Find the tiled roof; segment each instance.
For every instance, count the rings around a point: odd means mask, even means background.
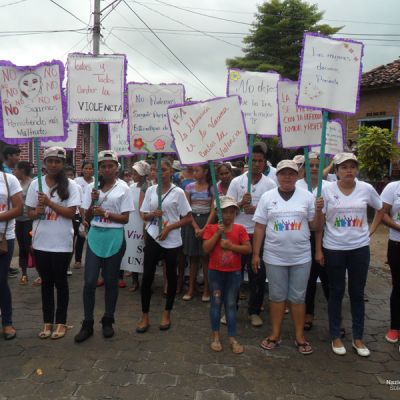
[[[377,67],[363,74],[361,82],[361,87],[366,88],[373,88],[393,86],[400,86],[400,58],[388,64]]]

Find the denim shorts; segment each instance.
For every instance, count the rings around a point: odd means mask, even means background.
[[[287,300],[295,304],[301,304],[305,303],[305,297],[311,265],[311,259],[309,262],[302,264],[291,266],[287,266],[275,265],[266,263],[266,270],[269,286],[269,300],[273,302],[282,302]]]

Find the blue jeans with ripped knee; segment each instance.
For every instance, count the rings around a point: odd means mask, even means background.
[[[222,304],[224,304],[228,330],[228,336],[232,337],[236,336],[236,316],[237,312],[236,301],[239,292],[241,280],[241,271],[220,271],[209,269],[209,284],[211,296],[210,313],[210,318],[212,331],[219,331],[220,327],[221,310]]]

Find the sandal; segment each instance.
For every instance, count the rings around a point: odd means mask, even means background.
[[[304,324],[304,330],[306,331],[310,331],[312,329],[313,325],[313,321],[306,321]]]
[[[302,343],[297,342],[297,340],[295,340],[295,346],[296,346],[299,353],[303,355],[308,355],[313,353],[313,350],[309,342],[305,341]]]
[[[221,343],[219,339],[213,339],[213,340],[210,345],[210,347],[213,351],[218,352],[222,351],[222,347]]]
[[[53,324],[49,323],[45,323],[42,331],[39,332],[38,337],[41,339],[45,339],[49,338],[52,334],[52,330]]]
[[[10,326],[7,326],[3,327],[3,334],[4,340],[10,340],[15,339],[17,334],[15,329],[14,327],[9,325]]]
[[[39,277],[37,278],[33,281],[32,286],[36,287],[41,286],[42,283],[42,279]]]
[[[273,340],[268,337],[267,338],[263,340],[260,344],[260,347],[264,349],[265,350],[272,350],[280,346],[281,342],[281,340]]]
[[[128,290],[130,292],[134,292],[138,290],[139,288],[139,283],[133,283],[135,284],[131,284],[133,285],[129,287]]]
[[[60,339],[64,337],[66,333],[68,328],[67,325],[63,324],[58,324],[57,323],[56,328],[51,335],[51,339],[56,340],[56,339]],[[64,328],[64,330],[60,330],[63,328]]]
[[[244,346],[239,343],[238,341],[234,340],[233,340],[230,344],[232,352],[235,354],[242,354],[244,351]]]
[[[23,275],[20,279],[20,280],[19,284],[22,285],[27,285],[28,283],[28,277],[25,275]]]

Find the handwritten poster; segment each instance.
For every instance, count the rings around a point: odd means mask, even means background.
[[[278,113],[277,90],[277,83],[280,77],[279,73],[269,72],[254,72],[231,69],[228,75],[227,95],[239,95],[241,98],[241,108],[244,114],[246,123],[246,127],[249,134],[258,134],[262,136],[278,136]]]
[[[168,117],[174,139],[175,145],[182,163],[188,165],[205,163],[212,160],[225,160],[241,156],[248,154],[246,131],[243,115],[240,106],[240,101],[238,96],[231,96],[226,98],[217,98],[206,101],[183,105],[171,106],[168,110]]]
[[[400,145],[400,105],[399,103],[398,114],[398,119],[397,123],[398,121],[397,137],[397,144]]]
[[[68,94],[68,104],[69,120],[72,122],[101,122],[105,123],[114,122],[121,122],[123,119],[124,107],[124,103],[126,59],[125,55],[103,55],[95,56],[87,54],[83,54],[73,53],[68,56],[67,66],[68,70],[68,80],[67,84]]]
[[[124,119],[122,123],[109,124],[109,143],[110,149],[115,151],[119,156],[127,156],[133,154],[129,151],[128,134],[128,120]]]
[[[334,155],[340,153],[344,151],[344,136],[343,127],[341,123],[337,120],[332,120],[327,123],[326,137],[325,154]],[[319,146],[311,148],[314,151],[320,153],[320,147]]]
[[[305,109],[297,105],[298,87],[297,82],[289,81],[278,81],[278,99],[280,122],[280,131],[283,148],[291,148],[308,146],[321,144],[322,122],[322,112],[319,110]]]
[[[139,197],[141,189],[133,186],[129,187],[132,191],[135,208],[136,211],[130,212],[128,224],[124,225],[126,245],[126,250],[121,263],[121,269],[129,271],[143,273],[144,249],[144,242],[143,221],[140,216],[139,207]]]
[[[34,66],[20,67],[6,61],[0,61],[0,99],[1,103],[0,124],[0,132],[5,138],[24,140],[31,138],[58,137],[66,135],[66,117],[63,107],[64,98],[61,84],[64,77],[64,67],[61,61],[55,61],[45,62]]]
[[[175,153],[175,148],[171,146],[173,141],[169,124],[167,112],[168,107],[175,104],[180,104],[184,103],[185,91],[183,84],[160,84],[128,83],[128,110],[131,152],[134,153],[161,153]]]
[[[68,128],[68,135],[66,139],[62,141],[55,141],[49,140],[41,142],[41,146],[44,147],[60,146],[66,149],[75,149],[77,146],[77,140],[79,124],[73,123],[69,123]]]
[[[361,72],[361,60],[363,53],[363,44],[359,42],[347,40],[324,37],[311,33],[305,33],[301,61],[301,66],[299,78],[299,93],[298,104],[305,107],[312,107],[325,110],[339,112],[354,114],[357,110]]]

